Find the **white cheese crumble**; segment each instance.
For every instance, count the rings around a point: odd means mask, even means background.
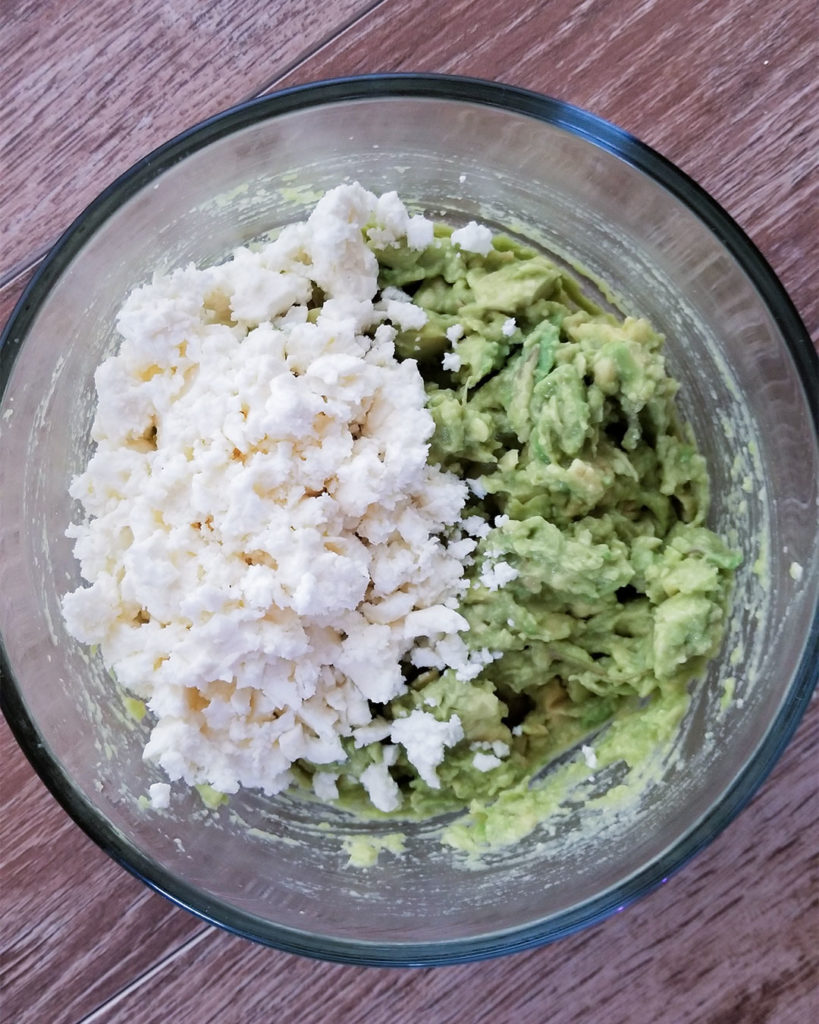
[[[481,772],[487,772],[499,766],[503,763],[500,758],[493,754],[481,752],[474,753],[472,761],[474,767]]]
[[[461,369],[462,363],[461,357],[456,352],[446,352],[442,358],[442,368],[446,371],[451,371],[455,372]]]
[[[456,669],[455,674],[457,679],[461,681],[468,681],[477,677],[485,666],[496,660],[502,656],[502,652],[496,651],[491,651],[485,647],[478,650],[470,651],[466,663]]]
[[[337,782],[338,777],[337,773],[316,771],[313,776],[312,781],[313,791],[318,798],[325,801],[337,800],[339,796]]]
[[[372,743],[380,742],[389,736],[392,725],[392,723],[382,718],[374,718],[368,724],[360,726],[352,731],[352,735],[354,739],[354,744],[356,748],[364,747]]]
[[[445,333],[448,340],[453,344],[455,343],[464,336],[464,327],[460,324],[454,324],[447,328]]]
[[[474,221],[470,221],[467,225],[452,232],[451,238],[452,242],[458,245],[462,250],[476,253],[485,256],[492,250],[492,232],[487,226],[481,225]]]
[[[475,751],[472,761],[473,767],[482,772],[487,772],[501,765],[504,758],[508,757],[510,750],[509,745],[500,740],[490,741],[480,741],[470,744],[470,750]]]
[[[804,571],[802,565],[794,560],[789,567],[789,574],[792,579],[797,582],[801,581]]]
[[[483,754],[479,752],[472,758],[472,765],[480,771],[490,771],[494,768],[499,768],[503,763],[500,758],[492,754]]]
[[[489,562],[484,564],[481,569],[477,582],[493,592],[499,589],[512,580],[518,577],[518,570],[504,561],[498,561],[493,563]]]
[[[394,193],[378,197],[352,184],[327,192],[306,222],[289,226],[256,252],[241,247],[227,263],[201,270],[192,265],[161,276],[130,294],[117,319],[122,348],[96,371],[98,403],[92,434],[97,449],[70,489],[89,517],[69,528],[86,585],[63,597],[63,611],[69,631],[83,643],[96,644],[121,685],[146,701],[156,721],[144,753],[173,779],[235,793],[240,785],[277,793],[292,783],[291,764],[302,758],[319,765],[344,761],[343,736],[362,743],[388,735],[369,709],[406,691],[401,663],[428,658],[468,679],[485,663],[484,653],[469,653],[459,633],[469,627],[456,608],[464,587],[464,560],[476,543],[462,538],[459,524],[468,486],[427,462],[427,443],[434,430],[417,364],[394,357],[395,328],[420,327],[426,316],[405,294],[385,293],[376,304],[378,263],[361,232],[383,247],[404,239],[417,249],[432,243],[432,222],[410,215]],[[432,786],[443,752],[463,736],[457,715],[442,723],[420,711],[391,725],[389,733]],[[367,768],[361,779],[376,808],[397,808],[401,797],[386,762]],[[335,776],[317,772],[314,787],[319,797],[336,793]],[[326,297],[308,319],[308,304],[317,287]],[[483,232],[467,231],[462,244],[482,244]],[[163,801],[166,791],[152,786],[152,801]]]
[[[470,742],[469,749],[473,751],[481,751],[488,752],[490,751],[500,758],[507,757],[510,752],[510,748],[508,744],[501,740],[488,741],[484,740]]]
[[[581,752],[588,767],[593,769],[597,767],[598,762],[595,750],[589,745],[583,744],[581,747]]]
[[[517,328],[516,320],[513,318],[507,318],[501,328],[502,334],[507,337],[511,337],[515,332]]]
[[[388,812],[395,810],[400,806],[402,798],[398,785],[390,774],[388,765],[383,762],[377,762],[368,766],[360,775],[360,780],[374,806],[381,811]]]
[[[167,783],[154,783],[149,788],[149,796],[151,807],[157,810],[167,809],[170,804],[170,785]]]
[[[486,536],[491,532],[491,525],[478,515],[472,515],[462,519],[462,527],[469,535],[478,538],[482,538]]]
[[[440,780],[435,770],[438,765],[443,761],[445,749],[453,746],[463,738],[464,734],[460,719],[455,713],[446,721],[440,721],[428,712],[416,709],[407,716],[393,722],[390,736],[393,742],[400,744],[405,748],[408,758],[418,771],[421,778],[432,788],[440,789]]]

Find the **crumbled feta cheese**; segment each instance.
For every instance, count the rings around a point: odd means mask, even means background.
[[[329,772],[315,772],[312,779],[313,791],[318,798],[325,801],[332,801],[338,799],[339,796],[337,782],[338,774]]]
[[[474,751],[491,752],[498,758],[502,759],[508,756],[510,752],[509,745],[501,740],[488,741],[486,740],[480,740],[470,743],[470,750]]]
[[[514,318],[507,318],[501,328],[502,334],[507,337],[511,337],[515,332],[517,328],[516,321]]]
[[[794,561],[789,565],[789,574],[794,581],[799,582],[803,577],[803,568],[801,564]]]
[[[417,364],[394,359],[395,329],[418,329],[427,317],[402,291],[387,289],[376,304],[378,264],[362,233],[379,243],[429,244],[432,223],[409,215],[395,194],[378,197],[352,184],[327,192],[305,223],[291,225],[257,251],[239,249],[227,263],[203,269],[190,266],[157,277],[130,295],[118,317],[122,347],[96,371],[98,406],[92,430],[96,451],[70,490],[89,518],[68,528],[88,584],[63,598],[66,626],[80,641],[96,645],[122,685],[146,701],[156,721],[144,753],[174,780],[210,784],[224,794],[248,785],[274,794],[292,783],[291,765],[302,758],[319,765],[345,761],[342,736],[369,743],[388,736],[369,708],[406,691],[401,661],[432,657],[436,666],[470,673],[476,663],[458,634],[469,626],[456,610],[472,540],[460,536],[459,520],[468,490],[455,476],[427,463],[427,444],[434,428]],[[426,730],[424,743],[412,734],[414,719],[391,725],[427,780],[461,727],[456,718]],[[369,767],[362,780],[376,807],[394,810],[401,796],[384,763]],[[316,285],[326,298],[314,321],[306,313]],[[313,786],[329,794],[335,779],[318,771]]]
[[[451,236],[451,240],[465,251],[474,252],[485,256],[492,250],[492,233],[489,228],[474,221],[470,221],[467,225],[454,231]]]
[[[360,780],[374,806],[384,812],[389,812],[399,808],[401,801],[401,794],[398,785],[390,775],[388,767],[385,763],[380,762],[369,765],[360,775]]]
[[[406,238],[408,247],[415,250],[421,250],[426,248],[432,244],[434,239],[434,227],[432,221],[420,215],[415,215],[409,218],[406,228]]]
[[[402,289],[395,286],[387,286],[382,290],[381,295],[383,300],[394,300],[407,303],[411,303],[412,299],[410,295]]]
[[[473,515],[462,519],[462,527],[464,531],[473,537],[482,538],[488,535],[491,531],[490,525],[481,517],[477,515]]]
[[[427,314],[422,308],[402,300],[389,299],[386,303],[386,317],[401,330],[410,330],[422,328],[427,321]]]
[[[149,797],[152,808],[156,810],[167,809],[170,803],[170,785],[166,783],[154,783],[149,788]]]
[[[518,577],[518,570],[504,561],[500,561],[492,563],[485,563],[479,575],[478,582],[491,591],[496,591],[512,580]]]
[[[383,248],[394,245],[405,238],[409,247],[416,250],[425,248],[433,242],[433,223],[420,215],[410,216],[395,191],[381,195],[375,202],[374,217],[377,223],[367,230],[367,236],[376,247]]]
[[[445,371],[457,372],[461,367],[462,363],[461,358],[457,353],[451,352],[447,352],[443,355],[442,362],[442,366]]]
[[[592,746],[583,744],[581,747],[581,752],[588,767],[593,769],[596,768],[598,763],[596,754]]]
[[[429,713],[416,708],[407,716],[392,722],[391,739],[405,748],[409,759],[418,771],[421,778],[432,788],[440,789],[440,781],[435,770],[443,759],[445,748],[453,746],[462,739],[464,734],[460,719],[453,713],[448,721],[442,722]]]
[[[454,324],[447,328],[445,333],[448,340],[453,344],[463,337],[464,333],[464,327],[460,324]]]
[[[360,726],[352,731],[352,735],[354,739],[355,746],[358,748],[366,746],[372,743],[379,742],[385,739],[389,736],[392,723],[383,718],[377,718],[365,725]]]
[[[501,651],[490,651],[486,648],[471,651],[467,650],[460,637],[453,638],[447,638],[447,642],[454,644],[458,643],[462,646],[463,656],[462,664],[458,665],[454,657],[448,662],[454,668],[456,677],[459,681],[469,681],[477,677],[486,665],[503,656]],[[438,647],[443,646],[439,642]]]
[[[473,757],[472,762],[475,768],[482,772],[487,772],[501,765],[502,761],[499,757],[493,754],[481,752],[476,752]]]

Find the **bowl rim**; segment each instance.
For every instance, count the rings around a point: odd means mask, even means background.
[[[819,445],[819,358],[799,314],[764,256],[728,213],[690,177],[649,146],[608,121],[567,102],[526,89],[472,77],[421,73],[389,73],[332,78],[290,87],[244,101],[192,126],[152,151],[117,178],[84,209],[53,246],[18,301],[0,336],[0,397],[5,392],[15,360],[30,327],[59,276],[100,224],[109,218],[122,203],[178,161],[219,138],[251,124],[310,107],[354,101],[392,98],[433,99],[491,107],[544,121],[619,157],[675,195],[721,241],[749,278],[779,329],[808,398],[815,443]],[[466,938],[433,941],[379,942],[345,939],[275,924],[201,892],[131,845],[81,793],[49,751],[18,690],[4,644],[0,636],[0,707],[20,747],[52,795],[91,839],[123,867],[159,893],[209,923],[282,951],[348,964],[390,966],[429,966],[474,961],[543,945],[602,920],[658,887],[708,844],[737,816],[764,782],[798,726],[819,678],[819,608],[817,604],[802,656],[785,699],[753,755],[715,805],[663,853],[634,871],[627,879],[572,908],[528,924]]]

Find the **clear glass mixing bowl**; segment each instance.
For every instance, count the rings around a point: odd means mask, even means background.
[[[790,738],[816,684],[818,625],[816,353],[785,293],[758,252],[725,213],[688,178],[640,142],[585,112],[537,95],[495,84],[433,76],[376,76],[300,87],[249,103],[204,123],[151,154],[104,192],[59,241],[21,301],[2,336],[0,432],[0,609],[4,712],[32,764],[71,816],[109,853],[150,885],[212,922],[286,950],[361,964],[430,964],[477,958],[542,943],[594,921],[650,889],[714,837],[751,797]],[[65,528],[76,512],[67,487],[88,456],[95,367],[114,345],[113,317],[129,289],[159,269],[221,259],[239,244],[304,215],[320,192],[351,179],[377,192],[394,189],[415,208],[456,223],[476,218],[527,239],[610,283],[624,309],[647,316],[666,334],[671,372],[682,381],[681,402],[711,466],[713,498],[711,523],[744,551],[725,649],[700,684],[678,738],[680,752],[633,809],[605,828],[581,810],[554,834],[541,827],[525,840],[471,868],[440,846],[429,826],[408,826],[405,856],[383,855],[368,869],[350,869],[344,841],[363,827],[294,799],[241,794],[215,812],[205,812],[195,793],[165,813],[147,811],[139,799],[159,776],[140,759],[147,727],[130,719],[98,659],[66,635],[58,599],[80,582]]]

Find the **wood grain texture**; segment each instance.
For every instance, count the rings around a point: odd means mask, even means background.
[[[123,870],[91,842],[59,807],[36,776],[15,742],[6,723],[0,720],[0,759],[3,796],[0,820],[0,872],[2,879],[0,926],[0,1019],[7,1021],[57,1022],[79,1020],[119,990],[122,977],[138,976],[204,926],[190,915],[183,914]],[[48,985],[43,984],[43,969],[48,971]]]
[[[52,243],[60,232],[112,180],[155,147],[200,120],[249,97],[374,4],[372,0],[154,0],[131,4],[115,0],[4,0],[0,10],[0,79],[4,103],[0,104],[0,161],[4,215],[0,223],[0,278]]]
[[[545,948],[494,961],[453,967],[406,971],[311,963],[210,929],[93,1015],[87,1023],[204,1024],[228,1021],[264,1022],[273,1018],[305,1024],[415,1024],[459,1024],[488,1021],[504,1024],[660,1024],[809,1024],[817,1007],[815,987],[819,941],[819,864],[815,844],[819,815],[814,765],[803,752],[819,744],[819,704],[814,705],[794,745],[780,762],[771,781],[745,813],[704,852],[662,888],[624,912],[580,934]],[[794,836],[789,823],[797,817],[804,826]]]
[[[818,230],[819,78],[814,70],[819,59],[816,0],[790,0],[786,3],[696,0],[683,5],[677,0],[551,0],[547,3],[510,3],[501,7],[485,0],[454,0],[431,13],[431,4],[403,1],[384,4],[327,47],[283,77],[278,86],[335,76],[380,71],[432,71],[472,75],[530,88],[586,108],[634,134],[680,166],[714,196],[754,239],[781,277],[815,338],[819,333],[819,294],[804,273],[804,261],[814,255]]]
[[[483,0],[384,0],[379,4],[351,0],[167,2],[8,0],[0,5],[0,189],[0,278],[28,265],[102,187],[149,149],[198,120],[265,87],[378,70],[425,70],[476,75],[533,88],[588,108],[638,135],[688,171],[722,203],[762,248],[791,294],[815,339],[819,339],[819,295],[814,285],[819,131],[815,0],[726,0],[722,4],[673,0],[510,0],[503,6]],[[612,919],[550,947],[488,963],[420,971],[380,971],[314,963],[253,945],[205,926],[142,887],[85,839],[36,780],[4,727],[0,733],[0,1018],[22,1024],[106,1022],[372,1022],[571,1024],[806,1024],[819,1016],[815,985],[819,972],[819,816],[815,751],[819,742],[819,704],[816,700],[766,786],[732,826],[662,889]],[[0,320],[5,320],[25,277],[0,289]]]

